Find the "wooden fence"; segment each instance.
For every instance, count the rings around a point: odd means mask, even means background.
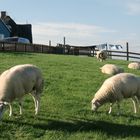
[[[97,50],[93,49],[94,48],[84,47],[77,47],[71,48],[56,46],[43,45],[37,44],[28,44],[18,43],[14,43],[0,42],[0,52],[30,52],[39,53],[56,54],[61,54],[76,55],[80,55],[95,56]],[[129,47],[127,42],[126,47],[126,51],[119,51],[107,50],[109,59],[110,58],[122,58],[128,61],[132,59],[140,59],[140,53],[130,52],[129,51]]]
[[[140,59],[140,53],[129,52],[123,51],[108,51],[108,55],[110,58],[117,57],[124,58],[128,61],[132,59]]]
[[[46,53],[59,54],[63,54],[63,48],[59,47],[50,46],[46,45],[34,44],[18,43],[1,42],[0,42],[0,51],[7,52],[27,52],[42,53]]]

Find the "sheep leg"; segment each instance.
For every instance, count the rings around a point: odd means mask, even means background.
[[[40,98],[37,94],[33,93],[30,95],[32,95],[35,105],[35,115],[37,115],[39,111],[40,103]]]
[[[136,106],[137,100],[135,96],[131,98],[131,99],[133,103],[134,109],[134,113],[137,113],[137,104]]]
[[[35,115],[37,115],[39,111],[40,107],[40,96],[39,95],[41,94],[37,94],[35,97],[36,101],[36,104]]]
[[[32,97],[34,101],[35,107],[35,114],[36,114],[37,102],[35,97],[32,93]]]
[[[110,106],[108,114],[111,114],[112,110],[113,103],[110,103]]]
[[[135,97],[137,104],[137,109],[140,108],[140,97],[136,96]]]
[[[37,115],[39,111],[40,102],[38,96],[36,99],[37,107],[36,105],[35,115]]]
[[[35,91],[32,91],[31,95],[34,101],[35,109],[35,115],[36,113],[37,104],[35,96]]]
[[[34,96],[35,95],[32,95],[33,101],[34,99],[35,108],[36,110],[37,105],[36,100]]]
[[[20,100],[19,104],[20,114],[21,116],[23,114],[22,109],[22,102]]]
[[[11,104],[8,104],[9,106],[10,111],[9,114],[10,118],[12,115],[12,108]]]

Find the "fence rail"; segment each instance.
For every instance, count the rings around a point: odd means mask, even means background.
[[[125,60],[129,60],[128,61],[132,58],[133,59],[140,59],[140,53],[131,52],[123,51],[108,51],[108,55],[111,57],[122,57],[127,59]]]
[[[32,44],[18,43],[0,42],[0,51],[4,51],[5,53],[5,51],[12,52],[29,52],[44,53],[55,53],[53,54],[57,53],[55,54],[63,53],[63,48],[61,47],[57,47],[45,45],[36,44]]]
[[[95,56],[97,50],[93,49],[94,48],[84,47],[70,47],[68,48],[64,46],[60,47],[61,46],[52,46],[46,45],[34,44],[30,44],[18,43],[0,42],[0,52],[32,52],[39,53],[56,54],[61,54],[76,55],[80,55]],[[135,59],[140,59],[140,53],[130,52],[129,51],[128,42],[126,46],[126,51],[119,51],[107,50],[108,54],[109,57],[111,58],[115,57],[126,58],[126,60]]]

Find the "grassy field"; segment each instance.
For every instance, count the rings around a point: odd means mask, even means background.
[[[121,116],[117,116],[117,109],[115,105],[111,115],[107,115],[109,104],[104,105],[100,108],[98,113],[91,113],[91,101],[93,97],[96,92],[100,87],[104,80],[110,76],[105,75],[100,72],[99,68],[106,63],[116,64],[124,68],[126,72],[136,73],[134,74],[140,75],[140,71],[130,70],[127,68],[128,62],[119,60],[108,60],[104,62],[98,62],[95,58],[89,57],[53,55],[44,54],[20,53],[0,53],[0,73],[6,69],[18,64],[22,64],[29,63],[37,65],[42,70],[45,80],[45,84],[44,91],[41,98],[41,108],[38,116],[34,116],[34,104],[32,99],[29,95],[25,96],[24,101],[23,108],[24,108],[22,117],[19,114],[19,110],[17,102],[13,102],[13,116],[10,118],[8,115],[10,109],[7,109],[0,124],[0,139],[5,140],[17,140],[15,139],[24,140],[38,139],[41,140],[107,140],[105,139],[112,140],[120,139],[127,140],[131,140],[140,139],[140,113],[136,114],[133,113],[133,107],[130,99],[126,100],[121,103],[121,109],[123,110],[123,114]]]

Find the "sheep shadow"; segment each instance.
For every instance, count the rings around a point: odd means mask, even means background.
[[[24,122],[20,121],[19,122],[11,120],[4,120],[4,122],[9,124],[10,123],[14,123],[21,126],[24,125],[31,127],[29,126],[31,126],[36,129],[40,129],[45,131],[48,130],[61,131],[59,130],[70,133],[74,133],[78,131],[79,132],[87,132],[91,131],[104,133],[111,136],[118,137],[140,137],[140,126],[134,125],[132,125],[118,124],[105,121],[83,121],[79,120],[67,121],[59,120],[45,119],[47,120],[46,123],[40,123],[32,124],[28,122]]]

